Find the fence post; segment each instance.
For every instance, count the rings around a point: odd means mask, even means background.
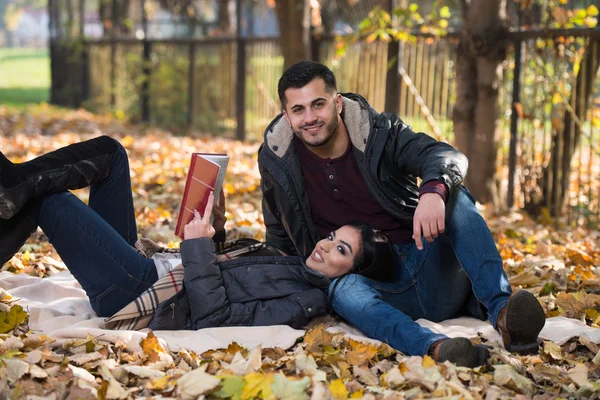
[[[237,52],[236,67],[236,118],[237,122],[236,137],[239,140],[245,140],[245,103],[246,81],[246,41],[242,34],[241,28],[243,15],[242,6],[242,0],[236,0],[236,48]]]
[[[194,42],[190,40],[189,55],[188,87],[188,126],[191,131],[195,126],[195,112],[194,114],[195,106],[195,71],[196,47]]]
[[[519,118],[517,106],[520,102],[521,70],[522,72],[522,46],[523,44],[520,39],[516,39],[514,44],[515,48],[515,53],[514,60],[515,64],[513,72],[512,105],[510,124],[510,137],[509,154],[508,177],[508,183],[507,204],[508,208],[513,208],[515,199],[514,194],[517,157],[518,129],[518,122]]]
[[[82,52],[80,63],[81,79],[82,90],[79,105],[80,107],[82,102],[89,99],[89,94],[90,90],[89,85],[89,50],[90,52],[89,44],[85,40],[85,33],[84,29],[85,23],[85,0],[79,0],[79,43],[81,44]]]
[[[310,45],[311,61],[318,62],[320,62],[320,51],[322,40],[322,35],[320,34],[315,34],[314,30],[315,29],[311,27],[310,39],[311,43]]]
[[[387,63],[384,107],[385,111],[397,114],[399,113],[400,107],[399,103],[401,79],[399,71],[400,66],[399,62],[400,52],[400,42],[396,40],[392,40],[388,45]],[[394,0],[388,0],[388,12],[392,15],[396,5]]]
[[[141,117],[142,121],[147,122],[150,120],[150,114],[149,99],[150,95],[149,90],[150,68],[151,44],[148,39],[148,20],[146,10],[146,1],[142,0],[141,3],[143,38],[142,70],[143,78],[141,90]]]

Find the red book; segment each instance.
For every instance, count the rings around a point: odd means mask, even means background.
[[[193,153],[191,159],[190,167],[187,178],[183,196],[182,203],[175,231],[175,234],[183,240],[184,227],[194,218],[193,211],[196,210],[202,215],[206,207],[210,193],[214,192],[215,201],[219,200],[219,193],[222,187],[229,159],[229,155],[221,154]]]

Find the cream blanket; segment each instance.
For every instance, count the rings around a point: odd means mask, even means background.
[[[30,315],[30,329],[57,338],[58,344],[69,339],[84,339],[90,334],[104,341],[114,342],[119,338],[125,341],[132,350],[139,349],[139,341],[146,336],[148,330],[136,331],[115,331],[98,328],[104,319],[95,315],[84,292],[69,271],[63,271],[48,278],[39,278],[21,274],[0,272],[0,288],[7,290],[20,305],[27,309]],[[231,327],[203,329],[198,331],[155,331],[156,336],[160,338],[163,345],[176,352],[180,347],[199,353],[209,350],[226,347],[233,341],[249,348],[256,346],[290,348],[305,332],[285,326],[271,326],[267,327]],[[493,342],[501,343],[500,336],[489,323],[470,318],[458,318],[438,323],[422,320],[416,322],[451,337],[461,336],[470,337],[482,335]],[[593,343],[600,343],[600,330],[589,327],[579,321],[561,317],[548,319],[540,336],[561,345],[571,338],[586,335]],[[343,323],[328,328],[333,331],[342,331],[358,340],[369,340],[356,329]]]

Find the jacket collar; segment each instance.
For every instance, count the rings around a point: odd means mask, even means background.
[[[308,282],[314,286],[326,290],[329,286],[332,280],[326,276],[322,273],[318,271],[313,270],[307,266],[304,260],[302,262],[303,266],[302,273]]]
[[[348,131],[351,143],[359,151],[364,152],[371,127],[371,121],[374,116],[375,112],[369,105],[364,98],[358,95],[350,93],[342,94],[343,106],[343,121]],[[266,130],[264,142],[271,151],[281,159],[288,151],[293,142],[294,132],[281,113],[274,119]]]

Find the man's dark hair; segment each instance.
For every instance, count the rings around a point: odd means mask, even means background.
[[[324,80],[326,89],[329,93],[337,90],[336,79],[332,71],[326,66],[322,64],[310,61],[303,61],[293,65],[286,70],[284,72],[278,82],[278,93],[283,109],[287,102],[285,95],[285,91],[289,88],[302,88],[316,78],[320,78]]]

